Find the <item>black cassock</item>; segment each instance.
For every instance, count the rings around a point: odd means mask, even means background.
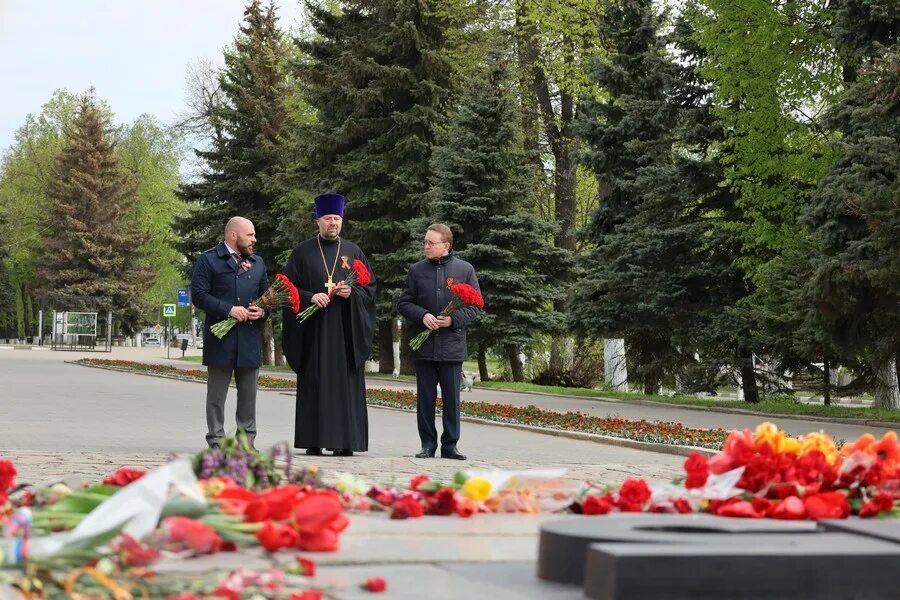
[[[286,359],[298,376],[294,447],[301,448],[349,449],[355,451],[366,451],[368,446],[368,424],[365,391],[364,365],[370,354],[374,332],[375,278],[373,273],[369,286],[354,285],[348,300],[334,294],[328,307],[318,309],[313,315],[300,324],[290,312],[285,313],[282,344]],[[312,305],[311,298],[315,293],[326,292],[327,272],[334,267],[333,280],[335,284],[347,277],[354,259],[360,259],[368,266],[367,259],[358,246],[346,240],[330,242],[317,236],[296,245],[284,273],[300,291],[301,310]]]

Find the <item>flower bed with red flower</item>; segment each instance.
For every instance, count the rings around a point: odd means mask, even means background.
[[[715,449],[720,449],[728,434],[724,429],[699,429],[686,427],[680,423],[591,416],[583,413],[571,411],[563,413],[530,406],[523,407],[505,404],[465,401],[460,404],[461,414],[497,422],[526,425],[559,430],[583,432],[652,443],[683,445]],[[206,382],[206,371],[179,369],[174,367],[129,361],[102,359],[80,359],[75,363],[90,366],[95,366]],[[367,388],[367,404],[414,410],[417,403],[415,394],[408,391]],[[274,389],[296,389],[296,382],[285,378],[263,376],[259,378],[259,387]],[[438,399],[438,409],[443,405]]]
[[[368,286],[371,282],[371,274],[364,262],[359,259],[354,259],[351,265],[351,269],[346,279],[338,284],[342,283],[349,286],[357,285],[362,286]],[[302,323],[318,310],[321,308],[317,305],[313,304],[297,314],[297,320]],[[336,288],[332,288],[328,293],[329,299],[333,296]]]
[[[468,284],[462,283],[457,283],[449,286],[452,295],[450,301],[446,307],[441,311],[440,316],[450,316],[458,310],[466,306],[471,306],[480,309],[484,309],[484,301],[480,292]],[[410,347],[414,350],[419,350],[431,334],[432,329],[427,329],[410,340]]]
[[[283,273],[278,273],[275,277],[275,282],[270,286],[269,290],[251,304],[266,311],[282,307],[288,307],[295,315],[300,309],[300,299],[298,290]],[[210,330],[219,339],[223,338],[238,322],[235,318],[229,317],[212,325]]]

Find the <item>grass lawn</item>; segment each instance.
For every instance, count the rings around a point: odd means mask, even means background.
[[[669,404],[716,408],[726,408],[746,410],[754,412],[793,415],[801,415],[841,418],[856,418],[900,423],[900,411],[862,407],[852,407],[844,405],[826,405],[801,403],[790,399],[767,399],[755,404],[730,400],[720,400],[687,396],[661,396],[638,393],[613,391],[599,389],[571,388],[552,386],[543,386],[527,383],[490,381],[477,383],[475,387],[514,391],[539,392],[583,397],[608,398],[626,401],[631,400],[645,400]]]

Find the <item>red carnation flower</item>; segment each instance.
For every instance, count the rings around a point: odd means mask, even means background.
[[[0,492],[5,492],[13,487],[17,473],[13,463],[8,460],[0,460]]]
[[[281,283],[288,295],[291,311],[295,314],[299,312],[300,308],[300,297],[299,292],[297,289],[283,273],[278,273],[276,276],[276,281]]]
[[[386,580],[381,577],[374,577],[367,580],[365,584],[361,587],[366,590],[370,592],[382,592],[386,590],[387,586]]]
[[[136,469],[126,468],[124,467],[119,469],[112,474],[104,478],[103,482],[105,485],[124,486],[142,477],[145,473],[145,471]]]
[[[484,301],[481,293],[469,284],[462,283],[458,283],[451,286],[451,292],[458,298],[460,303],[474,306],[482,310],[484,306]]]
[[[585,498],[581,505],[582,514],[587,515],[601,515],[609,513],[614,508],[614,503],[612,497],[608,494],[603,495],[592,495]]]
[[[355,258],[352,264],[352,268],[355,274],[355,284],[362,286],[368,286],[371,282],[371,274],[363,261]]]
[[[392,519],[401,519],[422,517],[424,514],[424,508],[417,500],[408,497],[398,500],[394,505],[390,517]]]
[[[618,506],[623,512],[640,512],[652,496],[652,492],[644,479],[636,478],[627,478],[623,483],[619,491]]]
[[[705,485],[709,475],[709,470],[707,458],[698,452],[692,452],[684,463],[684,468],[687,474],[685,481],[685,487],[689,489],[699,488]]]

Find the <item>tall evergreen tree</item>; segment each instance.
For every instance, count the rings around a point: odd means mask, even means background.
[[[276,257],[281,250],[273,245],[280,217],[276,209],[278,192],[273,183],[280,167],[282,138],[286,127],[285,98],[286,48],[273,3],[263,7],[261,0],[251,0],[244,12],[244,19],[233,48],[225,51],[225,66],[219,77],[219,85],[225,97],[224,104],[211,108],[220,130],[208,149],[196,151],[206,166],[199,180],[182,186],[181,194],[192,209],[189,215],[176,221],[175,230],[181,237],[180,249],[192,264],[198,254],[221,241],[224,225],[231,216],[240,215],[253,221],[259,242],[257,250],[271,270],[277,268]]]
[[[749,400],[757,399],[747,331],[731,308],[745,287],[731,265],[734,250],[722,232],[722,217],[734,211],[735,197],[721,185],[723,168],[712,150],[722,134],[709,110],[707,85],[692,72],[702,51],[690,42],[690,33],[680,21],[674,40],[685,64],[679,64],[664,51],[668,41],[658,33],[664,16],[657,13],[651,0],[623,0],[608,8],[601,30],[612,54],[608,63],[600,63],[593,73],[598,86],[609,92],[609,100],[588,104],[579,128],[589,149],[585,161],[596,172],[602,188],[602,202],[587,231],[594,245],[571,313],[577,330],[596,337],[625,337],[630,374],[642,381],[646,392],[655,392],[665,377],[675,375],[681,387],[714,391],[723,366],[739,365]]]
[[[225,51],[225,65],[219,77],[219,85],[224,97],[224,103],[209,106],[209,120],[215,123],[209,149],[196,152],[206,167],[198,181],[182,186],[181,196],[193,210],[175,222],[175,231],[181,235],[180,249],[192,265],[199,253],[221,241],[224,225],[231,216],[240,215],[253,221],[259,243],[255,250],[263,257],[268,269],[278,270],[277,257],[286,249],[277,247],[281,214],[277,200],[281,194],[278,182],[282,161],[283,141],[287,123],[285,107],[287,48],[272,1],[265,8],[260,0],[251,0],[245,9],[243,21],[233,49]],[[272,365],[273,320],[267,320],[263,330],[263,363]]]
[[[428,188],[431,154],[450,88],[450,68],[441,52],[446,28],[445,19],[437,13],[431,0],[355,0],[342,3],[340,13],[331,12],[324,6],[308,3],[311,22],[317,35],[312,40],[297,40],[305,58],[296,63],[296,79],[306,87],[306,100],[319,113],[317,122],[301,129],[304,156],[296,176],[306,189],[341,192],[348,200],[346,234],[363,247],[379,280],[379,360],[381,372],[393,370],[391,322],[409,258],[410,220],[424,214]],[[411,370],[410,362],[402,364],[403,371]]]
[[[888,408],[900,408],[895,362],[900,350],[900,270],[900,160],[896,149],[900,146],[900,46],[896,45],[882,56],[874,58],[874,64],[863,68],[841,103],[831,111],[828,123],[842,135],[837,143],[840,153],[812,199],[804,217],[818,250],[811,255],[812,271],[802,288],[805,304],[818,310],[835,345],[843,349],[847,356],[862,355],[870,358],[876,385],[876,403]]]
[[[631,229],[646,227],[651,223],[640,223],[643,191],[654,188],[671,169],[672,125],[677,117],[674,106],[667,102],[666,93],[672,88],[673,70],[671,62],[664,57],[664,42],[656,35],[661,21],[650,0],[622,0],[609,5],[600,23],[601,40],[611,54],[610,59],[595,62],[591,75],[597,86],[609,94],[608,100],[585,102],[577,130],[587,145],[584,160],[597,176],[601,191],[601,204],[586,233],[595,245],[585,261],[585,272],[571,308],[571,317],[578,331],[597,337],[625,337],[630,374],[643,381],[646,389],[655,392],[661,382],[665,366],[673,364],[677,349],[667,329],[670,315],[653,311],[649,304],[634,301],[641,288],[648,284],[647,270],[651,263],[664,260],[673,254],[660,249],[663,239],[631,238],[636,232]],[[656,188],[663,197],[670,189],[671,183]],[[653,185],[647,185],[642,178],[652,178]]]
[[[80,103],[63,149],[57,157],[48,195],[50,201],[49,222],[55,224],[56,234],[45,239],[39,270],[42,293],[61,308],[71,309],[83,305],[86,298],[97,298],[100,306],[114,310],[125,333],[134,333],[145,320],[144,293],[152,283],[154,274],[145,267],[140,248],[146,239],[129,218],[137,199],[135,183],[124,173],[115,155],[115,146],[107,134],[108,123],[92,98],[87,95]]]
[[[566,266],[563,251],[548,245],[554,231],[550,225],[539,221],[527,210],[529,198],[534,192],[533,172],[522,149],[518,113],[505,62],[496,55],[488,59],[484,74],[472,81],[464,90],[462,103],[440,145],[433,154],[433,219],[449,225],[454,232],[454,246],[460,256],[476,265],[480,285],[486,300],[484,313],[470,332],[470,339],[481,354],[492,346],[509,359],[514,380],[523,381],[524,375],[519,353],[533,342],[535,334],[559,328],[563,316],[553,310],[553,302],[562,296],[552,285],[558,283]]]

